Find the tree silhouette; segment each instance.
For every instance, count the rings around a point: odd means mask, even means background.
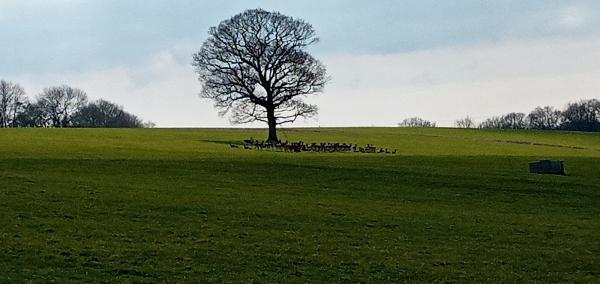
[[[74,127],[91,128],[141,128],[144,126],[144,122],[137,116],[125,111],[123,107],[114,103],[101,99],[90,103],[83,107],[73,116],[72,123]]]
[[[64,85],[63,86],[46,88],[38,98],[38,102],[53,127],[72,127],[72,118],[77,112],[87,104],[87,94],[82,90]]]
[[[566,130],[581,131],[600,131],[600,101],[596,99],[592,99],[590,100],[584,100],[569,104],[565,111],[562,112],[563,116],[563,123],[562,128]]]
[[[431,127],[436,127],[436,123],[417,117],[413,117],[411,118],[407,118],[398,124],[399,127],[426,127],[424,128]]]
[[[0,127],[4,128],[8,127],[15,126],[16,117],[22,110],[26,104],[27,100],[24,89],[18,84],[3,80],[0,80]]]
[[[269,128],[268,141],[277,141],[276,125],[293,122],[300,117],[310,117],[316,115],[318,110],[315,105],[308,104],[304,100],[308,95],[321,93],[328,79],[325,66],[306,51],[307,47],[319,41],[312,26],[303,20],[260,9],[246,11],[220,23],[217,27],[210,28],[209,36],[198,53],[193,55],[193,62],[203,87],[200,96],[213,100],[215,107],[220,110],[220,115],[230,114],[232,124],[239,124],[259,121],[267,123]]]
[[[455,121],[455,126],[458,128],[474,128],[476,127],[476,123],[474,121],[471,117],[468,116],[466,117]]]
[[[557,110],[550,106],[543,107],[536,107],[527,117],[529,128],[533,129],[546,130],[558,129],[561,125],[562,115],[561,111]]]

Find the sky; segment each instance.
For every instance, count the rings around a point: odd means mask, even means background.
[[[503,0],[486,1],[374,0],[322,0],[288,1],[212,0],[0,0],[0,78],[21,84],[33,99],[46,87],[65,84],[85,90],[91,99],[104,98],[122,105],[129,111],[162,127],[231,127],[227,117],[220,117],[210,101],[198,97],[201,87],[191,63],[193,53],[197,52],[208,35],[207,29],[247,9],[261,8],[304,19],[314,26],[321,41],[308,50],[326,65],[332,79],[322,94],[307,99],[321,108],[318,117],[299,121],[290,126],[392,126],[408,117],[418,116],[436,122],[442,126],[452,126],[454,120],[469,116],[479,121],[491,116],[511,112],[528,112],[537,106],[546,105],[562,108],[569,102],[600,97],[600,1],[538,0],[521,1]]]

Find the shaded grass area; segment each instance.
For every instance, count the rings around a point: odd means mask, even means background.
[[[88,144],[72,141],[42,150],[11,143],[1,150],[8,154],[0,158],[0,281],[83,281],[296,282],[463,282],[523,282],[597,282],[600,278],[600,158],[578,152],[587,150],[555,148],[553,154],[566,160],[569,176],[544,176],[527,174],[527,162],[539,157],[516,155],[524,145],[518,144],[504,156],[480,154],[478,148],[496,138],[485,137],[479,145],[461,145],[472,154],[423,155],[297,154],[246,151],[211,142],[196,142],[212,135],[209,131],[180,130],[181,141],[170,139],[179,132],[168,130],[146,130],[139,146],[128,146],[137,133],[118,130],[92,140],[85,131],[77,137]],[[248,132],[217,131],[213,141],[235,141],[236,137],[247,138]],[[423,144],[436,144],[435,139],[452,140],[433,130],[409,130],[417,132],[410,139],[431,135],[441,136]],[[381,139],[380,144],[407,144],[384,138],[387,130],[380,135],[356,139]],[[189,151],[187,158],[179,148],[166,148],[154,153],[159,145],[170,145],[165,139]],[[599,147],[592,142],[578,143],[566,139],[558,142],[590,148]],[[111,134],[123,137],[111,145],[93,145],[110,138]],[[105,147],[123,147],[120,153],[100,151]],[[42,139],[65,139],[58,131]],[[505,140],[515,140],[514,134],[501,134]],[[310,132],[293,132],[317,140]],[[19,157],[6,148],[23,150]],[[534,154],[542,154],[530,145]]]

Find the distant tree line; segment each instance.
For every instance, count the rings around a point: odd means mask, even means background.
[[[577,102],[569,103],[565,109],[561,111],[550,106],[540,107],[536,108],[528,114],[522,113],[510,113],[500,116],[490,117],[478,125],[479,128],[518,129],[555,130],[582,131],[596,132],[600,131],[600,101],[596,99],[582,100]],[[473,128],[475,124],[470,124],[469,127],[464,127],[464,119],[455,122],[456,127]]]
[[[417,117],[410,117],[412,118],[407,118],[398,124],[399,127],[436,127],[436,123]]]
[[[455,121],[454,126],[458,128],[477,128],[500,129],[524,129],[547,130],[585,131],[592,132],[600,132],[600,101],[596,99],[582,100],[577,102],[569,103],[564,110],[558,110],[551,106],[537,107],[528,114],[514,112],[499,116],[490,117],[478,124],[470,117],[466,117]],[[405,119],[397,125],[401,127],[436,127],[436,123],[428,120],[417,117],[413,117]]]
[[[130,128],[153,127],[151,122],[145,122],[138,117],[125,111],[122,106],[101,99],[89,103],[87,94],[82,90],[64,85],[65,86],[50,87],[43,90],[33,102],[29,100],[23,88],[18,84],[0,79],[0,128],[17,127],[47,127],[64,128],[68,127],[85,128]]]

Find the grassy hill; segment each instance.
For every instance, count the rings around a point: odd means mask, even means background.
[[[107,280],[111,281],[270,282],[413,282],[600,282],[600,135],[587,133],[437,129],[363,128],[289,129],[279,133],[282,140],[349,142],[398,149],[398,155],[347,153],[287,153],[230,149],[227,143],[266,136],[264,130],[182,129],[0,129],[0,282]],[[564,159],[568,176],[531,175],[527,171],[527,162],[541,158]]]

